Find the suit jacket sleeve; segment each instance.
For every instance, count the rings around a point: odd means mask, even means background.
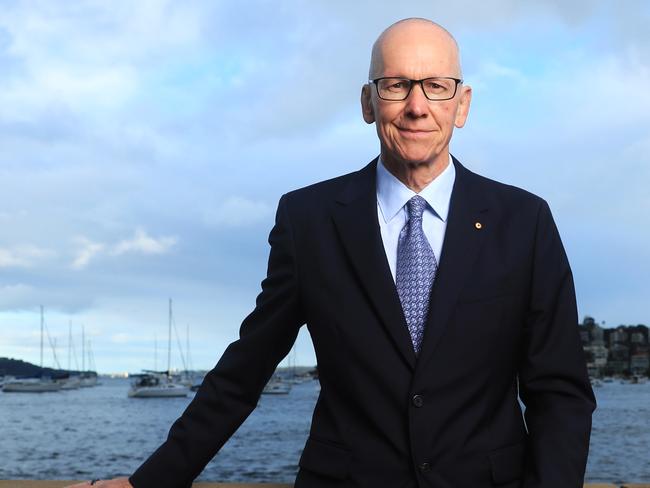
[[[519,394],[526,408],[524,415],[528,432],[528,444],[524,488],[582,488],[591,428],[591,415],[597,404],[589,380],[579,334],[573,278],[564,249],[547,203],[543,200],[538,213],[530,291],[530,302],[524,333],[524,348],[519,367]]]
[[[269,235],[270,253],[266,278],[262,282],[262,291],[257,297],[255,309],[242,322],[238,339],[229,345],[216,365],[206,376],[195,397],[181,416],[171,427],[167,439],[136,471],[129,479],[134,488],[191,486],[193,480],[255,408],[261,392],[279,363],[291,349],[303,320],[299,300],[294,242],[284,195],[279,201],[275,224]]]

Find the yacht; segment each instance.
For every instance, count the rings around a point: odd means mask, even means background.
[[[189,393],[190,389],[186,386],[178,383],[174,383],[165,372],[148,372],[143,374],[129,375],[135,377],[131,387],[128,393],[128,397],[135,398],[154,398],[177,397],[186,397]]]
[[[134,379],[128,392],[128,397],[133,398],[157,398],[184,397],[189,394],[191,385],[181,383],[173,378],[170,373],[172,321],[172,302],[170,298],[169,302],[168,363],[167,371],[162,372],[150,371],[145,370],[142,374],[131,375]]]
[[[50,378],[42,376],[37,378],[11,379],[13,380],[5,381],[2,385],[2,391],[8,393],[39,393],[57,391],[61,390],[61,384],[54,381]],[[43,307],[41,304],[40,311],[41,320],[40,318],[41,339],[40,342],[40,367],[42,372],[43,366],[43,349],[44,327],[44,314]]]

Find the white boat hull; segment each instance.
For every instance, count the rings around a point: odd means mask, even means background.
[[[186,397],[189,393],[190,390],[187,386],[172,384],[164,385],[145,387],[139,387],[131,388],[128,393],[128,396],[132,398],[158,398],[181,397]]]

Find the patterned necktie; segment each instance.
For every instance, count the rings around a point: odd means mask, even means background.
[[[423,231],[422,224],[422,216],[427,203],[423,197],[416,195],[407,202],[409,218],[399,235],[396,270],[396,286],[416,355],[419,353],[429,306],[429,296],[438,266],[435,255]]]

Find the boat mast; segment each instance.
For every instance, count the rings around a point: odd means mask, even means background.
[[[72,340],[72,335],[71,320],[69,320],[69,332],[68,353],[68,373],[71,369],[71,360]]]
[[[191,369],[190,360],[189,338],[189,322],[186,326],[186,375],[189,375],[189,370]]]
[[[88,356],[89,370],[94,372],[95,370],[94,356],[92,352],[91,340],[89,338],[88,341]]]
[[[172,323],[172,300],[170,297],[169,302],[169,322],[168,345],[168,361],[167,374],[169,378],[171,375],[171,345]]]
[[[41,315],[40,324],[40,329],[41,334],[40,345],[40,367],[43,368],[43,348],[44,326],[44,318],[43,305],[41,305],[40,308],[40,317]]]
[[[82,323],[82,372],[86,371],[85,370],[85,327]]]

